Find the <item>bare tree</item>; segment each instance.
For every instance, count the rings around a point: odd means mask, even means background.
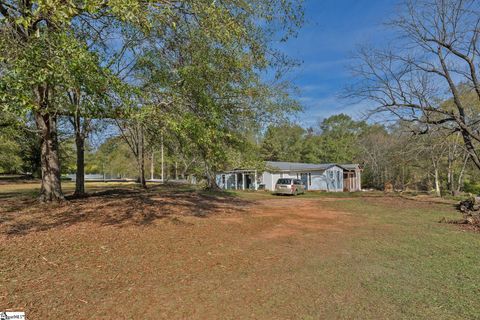
[[[388,112],[413,125],[421,133],[426,133],[432,128],[444,128],[453,132],[460,132],[465,148],[476,167],[480,170],[480,157],[475,145],[480,142],[480,132],[478,128],[480,121],[480,88],[478,68],[480,49],[479,43],[480,25],[480,2],[473,0],[423,0],[417,1],[409,0],[404,3],[402,14],[387,24],[399,33],[394,43],[385,49],[361,48],[358,53],[359,64],[353,67],[354,74],[360,78],[350,91],[348,95],[375,102],[375,112]]]
[[[147,188],[145,176],[145,130],[144,125],[141,121],[137,119],[127,120],[123,120],[115,119],[116,124],[120,131],[122,138],[129,147],[135,157],[137,166],[138,174],[138,181],[141,187],[145,189]]]

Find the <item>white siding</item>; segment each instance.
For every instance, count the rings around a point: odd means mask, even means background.
[[[343,190],[343,169],[339,167],[335,166],[332,167],[326,170],[327,181],[328,185],[328,190],[326,191],[337,192],[342,192]]]
[[[311,184],[307,186],[309,190],[314,190],[334,192],[339,192],[343,191],[343,169],[336,166],[334,166],[324,171],[314,171],[310,172],[311,174]]]
[[[281,178],[281,174],[277,173],[270,173],[271,179],[271,184],[266,188],[269,190],[273,191],[275,187],[277,180]]]
[[[297,177],[297,173],[295,172],[284,172],[283,174],[283,178],[291,178],[296,179]]]
[[[272,177],[271,173],[267,172],[264,172],[262,175],[262,182],[265,186],[265,189],[268,190],[273,190],[271,189],[272,183]]]
[[[309,185],[307,186],[308,190],[327,190],[327,185],[326,176],[324,175],[325,171],[313,171],[315,172],[310,172],[311,177],[311,181],[309,181]]]

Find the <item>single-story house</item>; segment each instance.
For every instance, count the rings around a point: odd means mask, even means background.
[[[290,178],[301,179],[308,190],[315,190],[335,192],[350,191],[361,191],[361,170],[359,164],[315,164],[266,161],[265,171],[259,173],[257,170],[241,169],[217,173],[216,177],[216,181],[219,187],[223,189],[236,189],[240,190],[255,189],[264,189],[273,191],[277,180],[281,178]]]

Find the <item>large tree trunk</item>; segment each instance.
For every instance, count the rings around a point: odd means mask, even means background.
[[[469,157],[473,162],[478,169],[480,169],[480,159],[474,146],[473,143],[471,136],[466,132],[462,131],[462,135],[466,149],[469,155]]]
[[[82,124],[81,110],[80,106],[81,102],[81,94],[79,89],[76,89],[69,92],[70,103],[75,106],[75,111],[71,119],[74,129],[76,149],[76,182],[75,187],[74,196],[80,197],[85,195],[85,162],[84,158],[85,148],[85,142],[86,136],[88,129],[88,122],[85,118]]]
[[[142,126],[140,125],[139,131],[138,148],[138,156],[139,176],[139,182],[141,187],[145,189],[147,188],[146,184],[145,173],[145,154],[144,135]]]
[[[82,134],[76,135],[75,139],[76,147],[76,167],[77,165],[76,172],[76,180],[74,196],[85,196],[85,171],[84,152],[84,148],[85,140]]]
[[[34,115],[41,142],[41,168],[42,178],[40,196],[40,200],[44,202],[64,200],[64,196],[61,188],[60,169],[57,130],[57,120],[56,116],[49,113],[41,113],[37,111]]]
[[[145,176],[145,164],[143,158],[139,160],[139,179],[138,181],[141,187],[145,189],[147,188]]]
[[[85,195],[85,162],[84,158],[85,146],[85,135],[83,131],[82,133],[82,129],[81,118],[79,112],[75,113],[73,121],[75,134],[76,154],[76,180],[74,196],[80,197]]]
[[[207,183],[206,188],[207,190],[216,191],[221,190],[217,183],[216,182],[215,176],[210,174],[207,174]]]
[[[207,182],[206,189],[214,191],[221,190],[216,181],[216,178],[214,170],[212,170],[208,164],[205,164],[205,173]]]

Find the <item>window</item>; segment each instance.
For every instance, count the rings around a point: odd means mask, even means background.
[[[280,178],[282,179],[278,179],[277,184],[283,184],[288,185],[292,184],[292,179]]]
[[[312,184],[311,173],[308,173],[308,185],[311,186]]]

